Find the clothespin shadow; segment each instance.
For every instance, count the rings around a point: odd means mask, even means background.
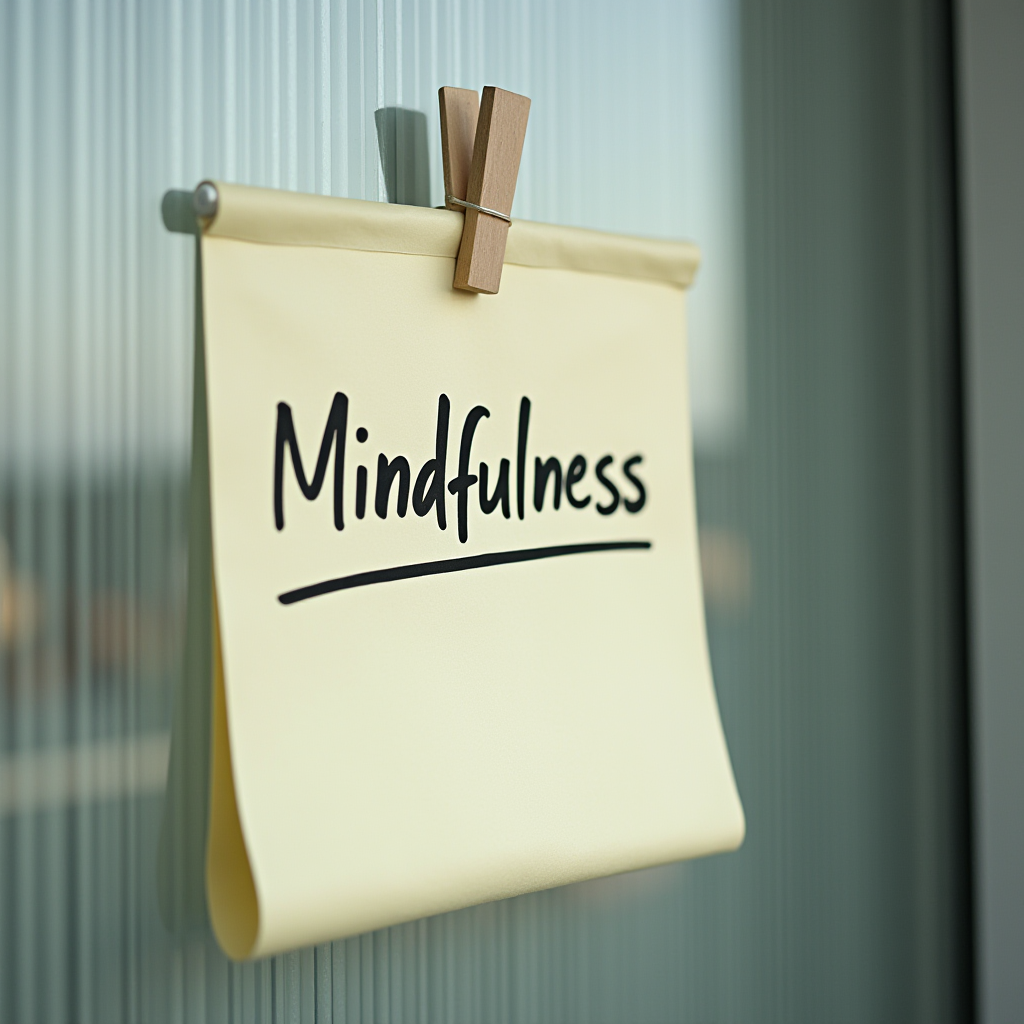
[[[381,165],[383,171],[388,202],[397,204],[430,207],[430,167],[426,116],[423,112],[399,107],[386,107],[376,110],[374,115]]]

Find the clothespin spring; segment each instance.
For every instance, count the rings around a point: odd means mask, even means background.
[[[446,203],[453,203],[461,207],[472,210],[498,218],[511,225],[511,217],[503,212],[497,210],[484,207],[448,194],[446,197]]]

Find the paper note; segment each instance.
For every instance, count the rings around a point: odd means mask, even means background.
[[[513,223],[499,295],[475,296],[451,289],[462,216],[455,213],[219,186],[220,213],[201,239],[217,657],[208,895],[215,932],[231,957],[256,957],[532,890],[733,848],[745,829],[716,704],[708,656],[699,571],[686,374],[685,295],[697,263],[693,247]]]

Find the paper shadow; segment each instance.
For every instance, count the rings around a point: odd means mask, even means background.
[[[200,231],[193,207],[193,191],[169,190],[164,194],[161,204],[161,215],[165,227],[169,232],[195,235],[199,235]]]
[[[209,803],[211,709],[213,654],[212,539],[210,511],[201,256],[197,237],[195,245],[195,280],[192,451],[188,512],[188,558],[186,616],[182,673],[175,701],[168,772],[157,853],[157,892],[159,911],[165,926],[173,935],[209,934],[205,881],[206,846]],[[162,205],[163,222],[169,231],[198,235],[199,230],[192,207],[192,193],[174,190],[165,194]]]
[[[387,107],[376,110],[374,115],[381,163],[389,203],[426,207],[430,207],[430,170],[426,116],[423,112],[399,107]]]

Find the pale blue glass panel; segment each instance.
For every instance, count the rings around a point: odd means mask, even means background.
[[[933,1021],[962,1019],[968,997],[960,589],[956,508],[956,385],[945,5],[920,1],[807,5],[688,0],[673,3],[294,0],[10,1],[0,6],[0,687],[0,1020],[100,1022],[485,1021]],[[406,195],[441,203],[436,87],[499,84],[533,98],[515,216],[700,242],[705,260],[692,301],[692,383],[705,580],[715,674],[750,831],[740,853],[505,901],[245,966],[229,965],[203,930],[171,934],[157,909],[157,844],[173,706],[183,670],[193,329],[193,239],[163,229],[161,196],[205,177],[384,201],[401,167],[430,179]],[[378,138],[378,112],[395,108],[424,115],[426,148],[397,129]]]

